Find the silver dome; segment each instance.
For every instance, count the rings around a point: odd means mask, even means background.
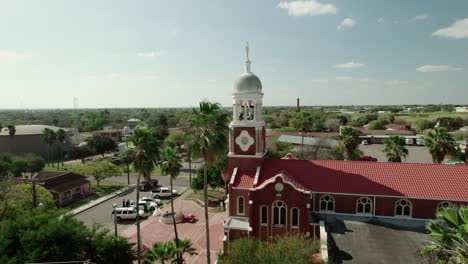
[[[239,78],[236,84],[235,91],[235,93],[261,93],[262,91],[262,85],[260,80],[255,74],[248,72],[244,72]]]

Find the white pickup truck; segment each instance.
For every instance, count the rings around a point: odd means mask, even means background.
[[[168,198],[172,196],[173,195],[178,195],[178,192],[175,190],[174,189],[171,195],[170,188],[166,187],[162,187],[155,190],[151,191],[151,194],[153,198]]]

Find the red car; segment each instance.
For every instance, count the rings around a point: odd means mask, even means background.
[[[362,161],[366,161],[377,162],[377,158],[371,157],[373,156],[364,156],[359,159]]]

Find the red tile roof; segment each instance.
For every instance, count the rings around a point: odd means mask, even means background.
[[[263,163],[257,187],[282,172],[293,182],[309,191],[316,192],[339,193],[409,197],[448,200],[459,200],[468,201],[468,165],[447,165],[433,164],[370,162],[326,160],[320,161],[298,160],[282,160],[266,159]],[[242,179],[236,180],[234,186],[253,188],[253,176],[255,172],[248,172],[250,176],[242,175]],[[252,178],[252,181],[246,180]]]
[[[255,170],[238,170],[235,178],[234,185],[234,186],[239,187],[246,188],[250,188],[254,185],[253,184],[256,172]]]

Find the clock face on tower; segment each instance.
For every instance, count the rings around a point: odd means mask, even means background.
[[[250,147],[254,144],[254,138],[249,134],[247,130],[242,130],[238,136],[235,140],[235,143],[239,146],[242,151],[248,151]]]

